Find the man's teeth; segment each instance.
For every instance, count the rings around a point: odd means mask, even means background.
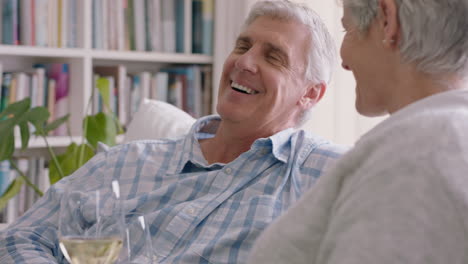
[[[259,92],[253,90],[249,88],[234,82],[233,81],[231,87],[235,89],[235,90],[249,94],[255,94]]]

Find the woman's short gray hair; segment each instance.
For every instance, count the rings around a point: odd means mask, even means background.
[[[463,75],[467,69],[468,49],[468,0],[394,0],[397,6],[401,29],[401,40],[399,44],[400,51],[404,59],[410,63],[415,63],[418,69],[423,72],[430,74],[447,74],[454,73]],[[351,16],[353,20],[361,31],[365,33],[378,13],[379,0],[341,0],[345,7],[349,8]]]
[[[305,25],[309,31],[311,39],[309,46],[306,73],[305,77],[309,80],[318,83],[322,83],[329,84],[337,58],[337,51],[332,37],[324,24],[318,15],[312,10],[303,4],[295,3],[288,0],[271,0],[269,1],[261,1],[257,2],[253,5],[249,14],[245,22],[244,27],[250,25],[253,21],[259,17],[264,16],[270,17],[274,19],[291,20],[297,21]]]

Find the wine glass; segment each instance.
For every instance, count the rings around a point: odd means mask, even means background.
[[[113,181],[111,186],[94,190],[82,190],[76,189],[74,183],[70,182],[65,190],[64,195],[61,201],[61,206],[59,216],[59,235],[60,247],[66,259],[73,264],[110,264],[116,261],[122,247],[123,229],[123,221],[121,207],[119,186],[117,181]]]
[[[148,224],[145,215],[141,213],[137,212],[128,213],[125,217],[125,221],[123,249],[121,252],[118,263],[121,264],[152,264],[154,260],[152,243]]]

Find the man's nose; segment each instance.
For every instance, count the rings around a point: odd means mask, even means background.
[[[235,63],[236,68],[242,71],[247,71],[252,73],[256,73],[258,70],[258,66],[257,64],[258,60],[258,56],[256,55],[257,51],[256,51],[252,48],[238,57]]]

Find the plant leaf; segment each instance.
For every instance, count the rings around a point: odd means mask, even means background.
[[[55,130],[57,128],[68,120],[70,116],[70,114],[68,114],[64,116],[56,120],[55,120],[49,124],[47,124],[44,128],[44,133],[47,134],[51,131]]]
[[[112,116],[111,116],[102,112],[92,116],[88,116],[85,118],[85,122],[88,122],[86,134],[86,138],[91,145],[95,148],[97,148],[97,143],[100,142],[104,143],[110,146],[114,146],[116,143],[115,141],[117,133],[117,129],[114,121]]]
[[[24,181],[22,178],[18,177],[16,179],[12,181],[7,189],[0,198],[0,210],[4,208],[7,204],[9,200],[19,193],[24,182]]]
[[[13,129],[15,125],[15,120],[10,118],[11,119],[0,120],[0,135],[5,135],[9,133],[13,133]]]
[[[27,122],[26,121],[22,121],[24,122],[19,123],[21,138],[22,150],[25,150],[27,147],[29,142],[30,136],[29,126]]]
[[[1,112],[0,113],[0,119],[7,117],[10,115],[16,116],[20,116],[27,112],[29,110],[31,103],[31,98],[27,98],[20,101],[13,103],[9,105]]]
[[[35,107],[31,109],[30,109],[27,115],[27,120],[31,123],[32,123],[36,130],[34,134],[37,135],[41,135],[45,136],[47,135],[44,131],[44,124],[46,123],[50,116],[50,114],[47,108],[43,107]]]
[[[100,93],[104,104],[107,108],[107,109],[111,109],[110,106],[110,91],[109,86],[110,84],[108,79],[103,77],[96,79],[96,86]]]
[[[67,148],[65,153],[57,156],[57,160],[63,171],[66,176],[70,175],[83,165],[86,162],[94,156],[94,152],[91,146],[87,145],[89,144],[78,145],[75,143],[71,143]],[[60,176],[54,163],[51,161],[49,175],[50,183],[53,184],[60,180]],[[79,163],[80,148],[84,148],[84,156],[83,163]]]
[[[2,132],[2,136],[0,138],[0,161],[6,160],[10,159],[14,152],[15,147],[15,143],[13,129],[10,130],[5,132]]]

